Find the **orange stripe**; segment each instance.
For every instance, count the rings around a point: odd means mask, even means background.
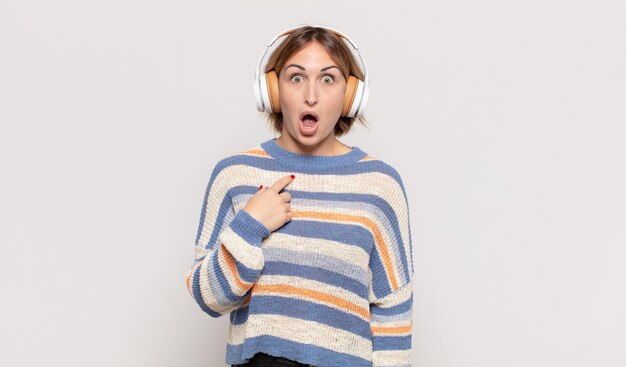
[[[282,294],[298,295],[307,297],[329,303],[360,315],[364,318],[369,320],[370,316],[369,311],[351,302],[336,296],[331,295],[321,292],[305,288],[282,284],[277,285],[273,284],[265,285],[260,285],[256,282],[252,289],[252,292],[272,292]]]
[[[239,155],[245,154],[265,157],[269,157],[269,154],[262,149],[249,149],[251,150],[242,151],[235,154],[232,156]]]
[[[238,271],[232,255],[228,252],[223,244],[221,244],[221,252],[224,259],[228,267],[233,275],[235,282],[240,289],[244,290],[249,289],[249,284],[244,283],[238,275]]]
[[[391,262],[391,258],[387,246],[384,241],[381,232],[376,224],[368,218],[362,216],[334,213],[328,213],[305,211],[292,211],[292,218],[299,218],[299,217],[320,219],[325,220],[329,220],[351,222],[356,222],[360,223],[370,230],[373,234],[375,241],[378,245],[382,259],[391,283],[392,292],[398,288],[396,276]]]
[[[193,272],[189,271],[186,277],[186,283],[188,291],[191,292],[190,283],[191,279],[191,275],[192,273]]]
[[[372,326],[371,329],[372,333],[377,334],[404,334],[408,333],[412,331],[412,326],[411,324],[407,326],[388,327],[378,326]]]

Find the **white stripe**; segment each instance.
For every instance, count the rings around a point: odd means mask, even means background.
[[[244,323],[236,325],[229,322],[230,326],[227,341],[229,344],[234,345],[242,344],[246,338],[246,331],[249,320]]]
[[[225,246],[235,259],[235,260],[252,269],[259,270],[263,268],[264,264],[264,258],[262,248],[251,245],[229,227],[219,237],[221,243]]]
[[[395,292],[390,294],[383,298],[372,302],[373,303],[382,308],[389,308],[400,304],[407,301],[412,297],[413,291],[413,277],[408,283],[398,288]]]
[[[354,246],[347,246],[343,243],[335,241],[323,239],[316,239],[313,241],[309,238],[294,236],[276,232],[271,235],[271,239],[263,243],[263,248],[277,248],[301,251],[304,253],[312,253],[334,257],[340,260],[352,263],[360,267],[365,271],[368,267],[369,263],[369,254],[361,248]]]
[[[309,344],[314,340],[316,346],[326,348],[336,352],[354,355],[369,361],[372,356],[372,344],[371,340],[346,331],[313,321],[300,319],[279,315],[250,315],[248,319],[248,323],[246,331],[247,337],[254,337],[264,335],[270,335],[290,340],[298,343]]]
[[[389,366],[398,367],[411,366],[411,350],[398,350],[396,351],[374,351],[372,354],[372,358],[373,366],[380,367]]]

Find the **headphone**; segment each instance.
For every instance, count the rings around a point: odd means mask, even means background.
[[[303,26],[299,26],[286,30],[275,37],[268,45],[261,56],[255,73],[254,88],[255,100],[258,112],[281,112],[279,100],[278,77],[275,70],[271,70],[267,72],[262,72],[265,68],[267,64],[265,58],[273,44],[280,40],[279,45],[287,36]],[[342,33],[332,28],[321,26],[312,26],[329,30],[338,36],[350,47],[357,53],[364,76],[363,81],[352,75],[348,77],[345,97],[341,116],[352,117],[359,117],[363,115],[369,95],[367,67],[363,58],[355,43]]]

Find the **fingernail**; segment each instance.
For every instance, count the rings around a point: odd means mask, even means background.
[[[295,175],[293,175],[289,176],[293,179],[295,179]]]
[[[259,189],[260,191],[263,187],[263,185],[260,185]]]

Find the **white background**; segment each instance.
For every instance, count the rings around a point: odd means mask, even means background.
[[[264,47],[278,33],[289,27],[311,23],[334,27],[350,36],[362,50],[370,72],[369,130],[358,126],[341,140],[391,164],[401,173],[410,202],[415,271],[413,365],[423,367],[502,366],[626,366],[626,147],[626,3],[622,1],[432,1],[428,2],[296,1],[231,2],[189,1],[0,1],[0,366],[113,366],[118,367],[223,366],[228,318],[214,319],[203,313],[188,293],[183,282],[194,255],[193,248],[204,191],[214,164],[221,158],[275,136],[255,109],[252,90],[254,69]]]

